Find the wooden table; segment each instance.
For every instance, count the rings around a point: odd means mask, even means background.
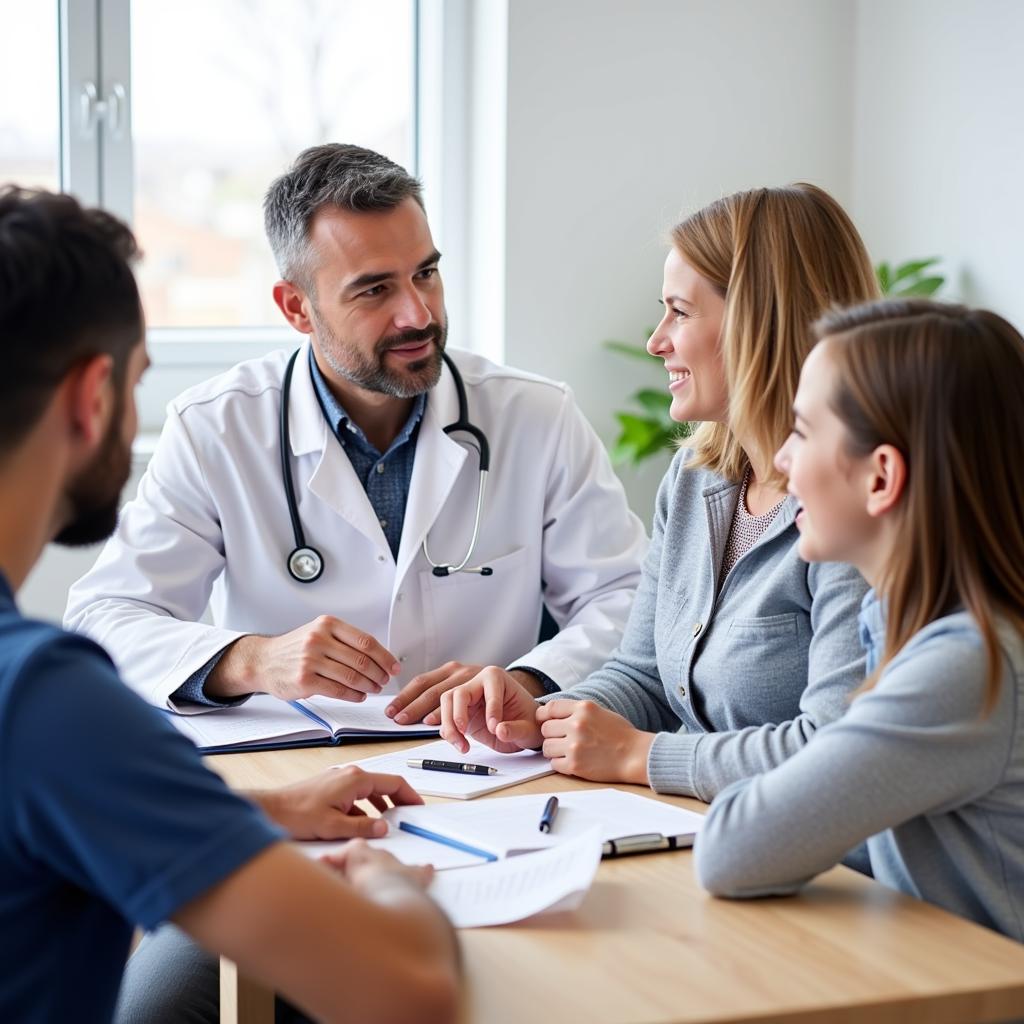
[[[713,900],[695,883],[690,852],[655,854],[602,862],[592,889],[578,911],[538,917],[518,925],[462,931],[467,983],[465,1021],[484,1024],[527,1021],[531,1024],[660,1024],[664,1022],[779,1022],[863,1024],[990,1022],[1024,1016],[1024,947],[993,932],[893,892],[845,868],[834,868],[796,897],[740,901]],[[329,765],[371,755],[396,746],[366,745],[211,757],[207,763],[236,787],[269,787],[301,779]],[[222,963],[222,1020],[262,1024],[270,1006],[270,994],[235,975],[232,964]],[[552,775],[495,795],[588,787],[592,784]],[[701,810],[697,801],[666,797],[665,801]]]

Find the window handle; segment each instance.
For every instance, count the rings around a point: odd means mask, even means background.
[[[98,121],[103,114],[104,104],[99,100],[95,83],[87,80],[82,87],[79,99],[79,127],[81,138],[89,140],[94,138]]]
[[[127,118],[127,94],[124,85],[116,81],[112,86],[110,92],[107,97],[105,114],[109,136],[114,141],[120,141],[124,138]]]
[[[127,91],[121,82],[114,83],[106,98],[100,99],[94,82],[88,80],[82,87],[79,99],[80,109],[80,133],[83,139],[89,140],[94,139],[100,120],[106,120],[109,137],[113,141],[119,141],[124,138],[127,115]]]

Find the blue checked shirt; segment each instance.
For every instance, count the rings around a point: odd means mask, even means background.
[[[418,395],[404,427],[383,455],[368,441],[363,431],[355,424],[331,391],[310,352],[310,369],[316,392],[329,424],[351,463],[376,514],[393,555],[397,558],[415,458],[416,442],[426,402],[426,392]]]

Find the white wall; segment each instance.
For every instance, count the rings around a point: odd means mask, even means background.
[[[612,412],[644,380],[661,387],[664,374],[605,352],[599,343],[608,337],[642,341],[642,328],[658,321],[665,230],[682,214],[737,189],[806,180],[820,184],[846,203],[851,191],[854,6],[844,0],[718,0],[557,0],[510,0],[508,29],[505,356],[509,363],[570,382],[587,416],[607,440],[616,432]],[[665,462],[627,481],[633,506],[647,522]]]
[[[1024,259],[1024,4],[1017,0],[859,0],[857,11],[856,102],[854,154],[853,212],[875,256],[894,260],[933,255],[944,256],[951,286],[946,296],[993,308],[1024,330],[1024,287],[1021,276]]]

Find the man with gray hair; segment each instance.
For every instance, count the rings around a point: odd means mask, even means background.
[[[489,362],[469,352],[445,352],[447,323],[439,264],[416,179],[380,154],[348,144],[309,148],[270,188],[265,201],[266,229],[281,275],[272,293],[287,322],[309,339],[298,351],[252,360],[186,392],[170,404],[163,435],[137,493],[93,569],[72,588],[65,623],[105,645],[131,686],[151,702],[180,714],[229,707],[258,692],[289,700],[318,694],[354,702],[382,692],[394,695],[386,712],[400,724],[436,723],[441,693],[475,675],[485,663],[504,666],[537,695],[571,686],[604,663],[619,639],[637,586],[646,539],[599,442],[564,385]],[[560,632],[538,643],[543,604]],[[209,602],[213,622],[200,622]]]

